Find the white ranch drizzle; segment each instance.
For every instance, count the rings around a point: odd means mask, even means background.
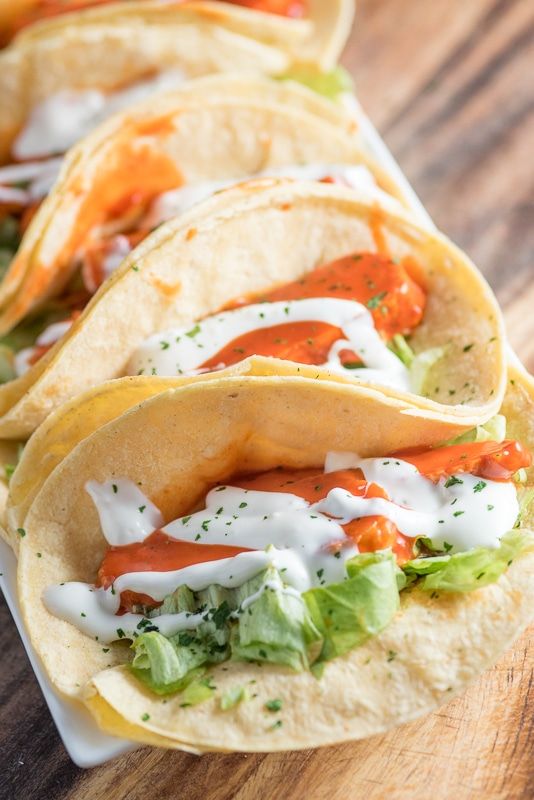
[[[20,164],[12,164],[0,168],[0,201],[8,202],[11,194],[11,201],[24,206],[42,198],[50,191],[59,173],[63,158],[50,158],[46,160]],[[19,183],[25,184],[24,188],[17,187]]]
[[[50,324],[37,338],[35,345],[21,350],[14,356],[14,367],[16,375],[20,376],[24,374],[32,367],[31,360],[38,348],[44,346],[52,346],[56,342],[63,337],[73,324],[73,320],[71,319]]]
[[[348,187],[365,189],[380,195],[386,194],[377,185],[374,177],[366,165],[339,164],[311,164],[274,167],[249,176],[201,182],[180,187],[161,194],[153,202],[145,219],[145,225],[151,229],[176,216],[182,214],[196,204],[205,200],[218,192],[247,180],[263,178],[288,178],[296,180],[322,181],[328,178],[334,182]]]
[[[150,79],[138,82],[122,90],[107,94],[96,89],[76,90],[63,90],[51,95],[33,109],[25,126],[15,140],[12,150],[13,155],[16,159],[21,160],[44,157],[64,152],[86,135],[101,122],[115,113],[157,92],[169,91],[182,85],[186,78],[181,70],[169,70],[160,73]]]
[[[92,499],[99,514],[101,528],[104,536],[110,545],[119,546],[143,541],[155,530],[160,528],[164,521],[160,511],[143,493],[134,483],[126,479],[119,479],[101,484],[96,481],[87,481],[86,490]]]
[[[512,482],[501,483],[462,473],[434,484],[407,462],[394,458],[361,459],[353,453],[330,453],[326,460],[326,471],[360,467],[368,481],[375,482],[397,501],[353,496],[343,488],[333,488],[325,498],[314,504],[289,493],[248,490],[230,486],[217,486],[207,494],[205,509],[178,519],[161,528],[172,538],[201,544],[222,544],[247,547],[252,550],[232,557],[194,565],[170,572],[140,572],[121,575],[110,589],[104,590],[76,582],[50,587],[44,592],[44,602],[51,612],[104,642],[138,633],[146,623],[139,614],[117,615],[121,592],[128,590],[149,595],[159,601],[185,583],[195,592],[216,583],[228,588],[238,587],[271,565],[280,571],[286,590],[296,592],[346,579],[345,561],[358,553],[357,547],[347,543],[336,558],[327,546],[345,539],[341,525],[360,517],[382,515],[395,522],[400,531],[410,536],[425,535],[438,548],[451,547],[451,552],[462,552],[478,546],[497,547],[500,539],[514,525],[518,510],[516,490]],[[99,513],[104,534],[110,544],[142,542],[162,521],[158,510],[130,480],[118,479],[100,484],[92,480],[87,486]],[[198,615],[162,615],[153,622],[166,635],[197,626]]]
[[[338,340],[332,345],[326,362],[319,366],[333,372],[409,391],[410,387],[409,372],[399,359],[390,351],[376,330],[372,316],[364,306],[356,301],[333,298],[306,298],[306,299],[253,304],[205,318],[192,329],[180,328],[155,334],[146,340],[133,355],[127,367],[128,374],[156,374],[162,376],[199,374],[202,363],[211,358],[226,345],[245,333],[286,323],[309,321],[328,323],[341,328],[346,338]],[[352,350],[360,356],[366,368],[350,370],[342,366],[338,353],[346,348]]]

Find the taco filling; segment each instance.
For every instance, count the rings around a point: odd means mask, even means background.
[[[444,354],[440,347],[417,356],[417,370],[413,369],[415,359],[406,338],[422,322],[426,301],[425,291],[416,279],[419,270],[412,258],[406,258],[399,262],[379,253],[363,252],[349,255],[317,268],[300,279],[252,298],[238,299],[226,310],[202,320],[191,329],[174,329],[154,334],[136,351],[128,365],[128,374],[169,376],[198,374],[225,368],[253,355],[271,356],[303,364],[316,365],[338,374],[354,377],[407,391],[420,391],[417,375],[423,358],[429,366]]]
[[[141,190],[130,194],[111,208],[105,222],[93,228],[77,250],[72,267],[73,276],[61,294],[0,339],[2,362],[1,380],[6,381],[23,374],[41,358],[67,331],[93,295],[135,247],[159,225],[222,190],[240,181],[236,178],[181,186],[150,198]],[[24,232],[43,199],[53,184],[61,160],[56,158],[49,161],[0,168],[0,267],[5,270],[15,255]],[[283,177],[312,180],[355,188],[366,187],[374,191],[380,191],[370,171],[363,165],[337,164],[309,164],[275,168],[251,177]],[[3,175],[7,176],[5,188],[1,184]],[[13,181],[8,187],[7,180]]]
[[[399,592],[415,584],[426,592],[469,592],[496,581],[526,544],[528,535],[517,528],[529,497],[523,497],[519,482],[532,457],[518,441],[489,439],[482,429],[448,446],[363,459],[352,453],[329,452],[323,469],[291,470],[280,468],[259,474],[239,476],[214,487],[187,514],[165,525],[160,511],[131,480],[88,481],[86,487],[98,511],[102,531],[108,545],[93,585],[73,581],[45,589],[44,600],[48,610],[104,644],[121,639],[131,640],[133,673],[159,695],[183,689],[205,667],[228,659],[286,665],[296,670],[320,669],[320,664],[353,649],[386,627],[399,609]]]

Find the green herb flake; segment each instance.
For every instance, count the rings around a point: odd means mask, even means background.
[[[24,538],[26,536],[26,532],[25,529],[21,528],[19,528],[18,527],[17,532],[21,538]]]
[[[449,488],[452,486],[459,484],[463,484],[463,480],[457,478],[453,475],[451,475],[444,484],[445,488]]]
[[[266,701],[265,705],[265,709],[270,712],[275,713],[281,710],[283,704],[281,699],[274,699]]]
[[[149,720],[150,719],[150,715],[146,712],[141,715],[141,720],[145,722]]]
[[[190,338],[193,338],[201,332],[201,328],[199,324],[197,324],[189,331],[184,334]]]
[[[476,493],[482,492],[481,491],[487,486],[487,482],[481,480],[473,487],[473,491]]]
[[[143,513],[146,508],[146,505],[143,505],[138,508],[138,509],[140,513]]]
[[[366,306],[369,309],[375,309],[379,306],[381,301],[384,299],[387,294],[387,291],[384,291],[377,294],[372,297],[367,301]]]

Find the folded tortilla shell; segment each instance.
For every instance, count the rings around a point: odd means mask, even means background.
[[[227,662],[210,670],[217,689],[214,698],[194,708],[181,708],[179,694],[163,699],[149,693],[123,665],[130,659],[126,648],[117,642],[106,648],[47,612],[40,598],[45,587],[63,580],[93,581],[106,546],[95,509],[84,488],[87,479],[104,480],[120,475],[142,484],[143,491],[160,507],[167,521],[189,510],[214,482],[224,480],[237,471],[266,470],[278,465],[296,468],[322,465],[326,451],[340,449],[378,455],[369,445],[368,433],[381,423],[369,415],[365,428],[355,420],[351,409],[332,384],[308,380],[252,379],[233,377],[164,391],[101,428],[78,445],[54,470],[35,499],[26,519],[26,534],[21,541],[18,579],[22,611],[32,640],[55,686],[69,696],[85,699],[106,731],[154,744],[209,750],[271,751],[313,747],[374,735],[425,713],[451,698],[498,658],[531,619],[534,596],[534,552],[517,558],[497,583],[468,594],[435,597],[416,589],[402,594],[401,612],[382,634],[344,656],[327,663],[322,679],[277,667]],[[512,368],[502,411],[508,416],[508,433],[533,448],[534,402],[533,383]],[[227,690],[254,680],[256,697],[224,713],[220,709],[220,696]],[[283,726],[275,731],[263,704],[272,697],[281,698]],[[525,524],[532,525],[532,512]],[[533,469],[527,479],[533,484]]]

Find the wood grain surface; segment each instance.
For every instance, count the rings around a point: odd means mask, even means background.
[[[517,352],[534,371],[534,283],[533,144],[534,3],[521,0],[359,0],[356,26],[343,61],[353,74],[361,100],[437,224],[472,255],[495,290],[505,310],[510,339]],[[345,800],[354,798],[404,800],[531,800],[534,796],[534,629],[527,633],[503,659],[463,695],[435,713],[384,736],[323,750],[279,755],[229,755],[197,757],[144,749],[95,770],[83,771],[72,765],[59,739],[5,605],[0,608],[0,739],[1,745],[0,800],[70,799],[75,800],[155,800],[184,797],[188,800]]]

